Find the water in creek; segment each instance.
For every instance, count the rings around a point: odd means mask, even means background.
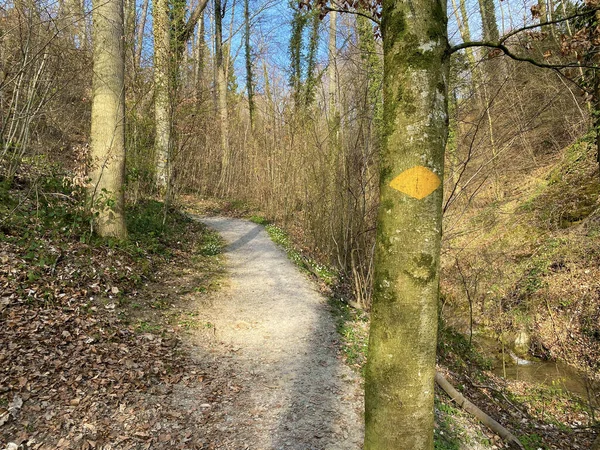
[[[511,363],[506,365],[505,372],[501,363],[496,365],[493,370],[496,375],[504,377],[510,380],[515,380],[548,385],[559,388],[577,395],[584,399],[588,399],[588,389],[591,387],[584,374],[573,368],[567,365],[560,363],[548,361],[532,361],[525,365]]]
[[[501,347],[498,341],[481,336],[474,336],[474,343],[485,356],[493,357],[493,373],[509,380],[516,380],[536,384],[542,384],[558,388],[576,395],[587,401],[592,400],[596,406],[600,406],[600,396],[599,385],[590,381],[583,372],[560,362],[546,361],[519,358],[509,350],[505,348],[505,364],[503,368]]]

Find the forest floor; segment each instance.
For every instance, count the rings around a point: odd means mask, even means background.
[[[150,202],[129,213],[131,235],[127,244],[95,242],[62,225],[73,220],[72,215],[56,218],[57,205],[29,204],[25,196],[6,217],[0,235],[0,449],[104,449],[345,449],[362,448],[362,394],[359,375],[346,365],[330,304],[308,277],[298,271],[282,249],[274,245],[261,225],[234,219],[204,219],[222,234],[227,246],[217,234],[174,211],[170,214],[169,230],[160,240],[162,212],[159,204]]]
[[[298,269],[298,254],[274,245],[262,225],[239,219],[207,216],[250,215],[222,207],[187,208],[206,217],[202,219],[225,239],[175,210],[169,211],[165,225],[162,205],[156,202],[141,203],[128,211],[130,235],[128,243],[96,241],[86,234],[86,225],[72,209],[68,195],[49,195],[57,186],[37,185],[38,196],[23,197],[26,184],[12,194],[15,203],[5,202],[7,212],[0,226],[0,450],[100,449],[104,450],[173,449],[328,449],[349,450],[362,448],[362,395],[360,371],[364,358],[368,320],[340,302],[327,300],[331,293],[325,281],[317,282]],[[496,378],[464,376],[478,363],[464,350],[461,338],[445,333],[440,361],[447,376],[482,408],[523,436],[526,449],[588,449],[594,434],[586,426],[588,413],[559,400],[556,390],[533,396],[530,386],[522,386],[523,396],[516,396]],[[442,393],[436,400],[436,450],[477,450],[505,448],[503,443],[454,406]],[[329,276],[325,268],[316,264],[309,272]],[[271,239],[278,227],[268,226]],[[533,413],[542,401],[541,416]]]

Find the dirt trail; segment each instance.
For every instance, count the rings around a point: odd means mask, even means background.
[[[207,423],[207,440],[217,449],[294,449],[353,450],[362,447],[362,396],[357,375],[345,365],[340,354],[335,324],[326,300],[315,287],[287,258],[284,252],[270,240],[263,227],[243,220],[227,218],[197,218],[220,233],[228,244],[225,250],[229,279],[228,286],[210,297],[209,305],[201,310],[202,320],[214,324],[211,365],[229,380],[229,392],[223,392]]]

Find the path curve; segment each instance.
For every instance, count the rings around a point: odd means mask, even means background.
[[[326,299],[317,291],[316,286],[289,261],[284,252],[271,241],[262,226],[243,220],[217,217],[213,218],[196,218],[221,234],[227,243],[225,251],[229,285],[212,296],[209,307],[202,311],[203,316],[214,324],[217,353],[224,355],[219,364],[225,364],[234,385],[239,392],[232,400],[221,405],[216,428],[220,431],[219,442],[214,444],[218,449],[295,450],[352,450],[362,448],[362,394],[358,377],[344,362],[339,350],[338,334]]]

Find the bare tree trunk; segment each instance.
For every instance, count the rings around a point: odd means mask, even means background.
[[[246,73],[246,83],[248,100],[250,124],[252,130],[254,127],[254,114],[255,110],[254,97],[253,75],[250,42],[250,23],[249,0],[245,0],[244,7],[245,35],[245,51]]]
[[[204,40],[205,32],[205,19],[203,14],[199,20],[199,24],[196,37],[195,48],[194,82],[195,90],[195,96],[197,101],[201,100],[202,92],[202,82],[204,79],[205,57],[205,44]]]
[[[171,137],[171,123],[172,109],[169,76],[170,78],[170,26],[168,4],[168,0],[154,0],[153,28],[154,32],[154,61],[155,117],[156,134],[155,139],[156,185],[161,192],[165,192],[169,183],[169,174],[170,152],[172,142]]]
[[[490,42],[497,42],[499,39],[499,33],[496,20],[495,5],[494,0],[478,0],[479,4],[482,21],[483,35],[483,40]]]
[[[328,46],[329,54],[328,76],[329,82],[329,98],[328,102],[330,118],[333,119],[337,116],[337,102],[336,98],[337,90],[337,75],[336,73],[337,69],[336,65],[337,45],[337,12],[331,11],[329,14],[330,25],[329,34],[329,42]]]
[[[381,193],[377,227],[374,292],[365,385],[365,450],[433,450],[434,388],[438,310],[440,250],[442,219],[444,152],[447,136],[447,82],[449,74],[446,27],[446,2],[442,0],[419,0],[409,3],[402,1],[384,0],[382,28],[384,47],[384,90],[386,138],[381,157]]]
[[[140,14],[140,17],[137,31],[136,48],[134,70],[140,68],[141,64],[141,58],[143,46],[145,27],[148,12],[149,4],[149,0],[144,0]]]
[[[136,20],[136,5],[135,0],[124,0],[124,28],[125,60],[130,62],[135,72],[135,42]]]
[[[452,3],[460,34],[463,42],[471,42],[470,29],[468,19],[468,15],[466,7],[466,0],[459,0],[459,5],[457,5],[456,0],[452,0]],[[476,63],[474,53],[472,48],[466,48],[465,51],[467,58],[473,77],[475,77]]]
[[[123,28],[123,0],[100,0],[94,3],[93,52],[93,92],[91,126],[91,149],[92,165],[90,175],[91,181],[89,189],[90,207],[95,216],[94,223],[96,232],[102,236],[110,236],[125,239],[127,234],[124,216],[125,134],[125,119],[124,112],[125,106]]]
[[[227,84],[226,67],[223,56],[222,22],[223,16],[221,4],[221,0],[214,0],[215,18],[215,43],[216,75],[217,105],[220,127],[220,137],[222,156],[221,172],[220,176],[219,185],[221,193],[225,195],[229,188],[229,184],[231,157],[228,136],[229,132],[228,123],[227,96]]]

